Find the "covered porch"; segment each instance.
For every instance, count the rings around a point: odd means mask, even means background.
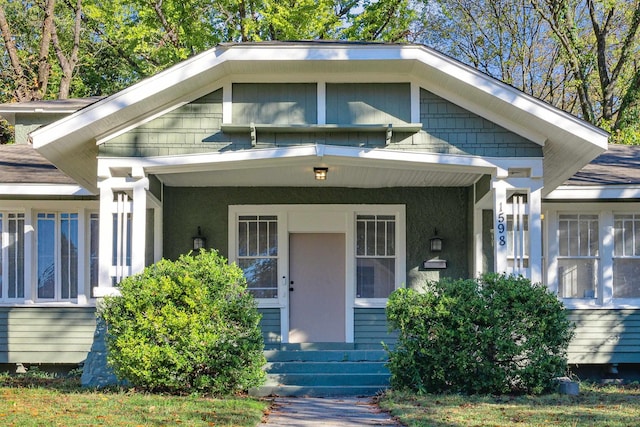
[[[542,158],[511,158],[440,154],[315,144],[298,146],[164,157],[98,158],[100,198],[100,238],[99,281],[93,295],[101,296],[113,293],[118,280],[161,258],[174,258],[193,249],[193,238],[200,232],[208,248],[216,249],[243,268],[263,315],[264,334],[266,343],[311,342],[377,343],[389,337],[384,314],[387,295],[394,289],[406,286],[417,288],[442,277],[473,277],[489,270],[519,274],[542,282],[541,210]],[[443,240],[442,250],[431,250],[431,239],[437,236]],[[326,180],[315,179],[314,168],[326,169]]]

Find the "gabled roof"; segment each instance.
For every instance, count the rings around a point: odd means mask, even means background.
[[[196,56],[39,130],[32,133],[33,146],[61,169],[90,191],[97,191],[97,141],[178,105],[198,98],[230,81],[270,82],[275,81],[308,81],[314,77],[329,81],[383,81],[387,78],[409,80],[440,96],[544,147],[545,194],[562,183],[607,148],[608,135],[603,131],[562,111],[519,91],[453,59],[425,46],[369,43],[315,42],[272,43],[225,44]]]

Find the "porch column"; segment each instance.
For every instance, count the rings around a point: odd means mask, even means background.
[[[541,178],[505,178],[492,180],[494,220],[493,226],[494,238],[494,272],[521,275],[528,278],[535,283],[543,282],[542,267],[542,235],[541,192],[543,183]]]
[[[130,178],[124,178],[114,177],[105,179],[99,183],[100,195],[99,248],[99,274],[98,287],[93,291],[96,298],[117,293],[113,285],[129,275],[142,271],[145,265],[146,241],[146,209],[147,191],[149,187],[149,179],[138,174],[132,174],[137,176]]]
[[[541,198],[541,188],[530,190],[529,197],[529,240],[530,246],[529,257],[530,279],[532,283],[543,283],[543,273],[542,256],[543,252],[542,241],[543,229],[542,231]]]
[[[508,250],[507,241],[508,237],[507,230],[507,186],[505,181],[500,180],[493,183],[493,196],[494,216],[493,220],[494,240],[494,271],[497,273],[507,273],[508,269]]]

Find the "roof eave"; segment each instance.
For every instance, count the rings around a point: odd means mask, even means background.
[[[70,155],[79,151],[92,151],[91,145],[95,151],[96,137],[117,129],[134,117],[141,117],[165,109],[179,101],[183,101],[227,74],[225,63],[241,62],[247,64],[251,62],[274,64],[286,72],[291,63],[306,61],[338,62],[360,64],[364,61],[381,64],[396,60],[400,63],[415,62],[423,65],[410,67],[412,75],[426,74],[425,80],[438,77],[443,84],[433,86],[446,98],[478,113],[493,111],[504,127],[517,133],[527,134],[539,144],[563,144],[573,153],[565,159],[571,167],[565,164],[557,170],[549,169],[544,186],[550,191],[606,149],[607,133],[560,110],[521,92],[447,56],[421,45],[372,45],[291,43],[284,45],[223,45],[198,55],[41,129],[34,131],[31,135],[34,147],[58,167],[90,191],[96,191],[96,170],[76,165]]]

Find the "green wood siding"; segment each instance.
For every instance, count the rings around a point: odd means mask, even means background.
[[[420,95],[420,119],[423,125],[423,132],[413,137],[413,143],[428,151],[455,154],[469,154],[483,156],[510,157],[542,157],[542,147],[438,96],[421,88]]]
[[[265,345],[277,343],[281,343],[281,333],[280,310],[279,308],[262,308],[258,311],[261,313],[262,317],[260,321],[260,325],[263,335]]]
[[[394,345],[397,340],[397,332],[389,332],[386,317],[386,313],[384,308],[356,308],[354,312],[354,340],[355,344],[379,344],[383,342],[388,345]]]
[[[424,129],[417,133],[394,130],[390,145],[385,145],[385,132],[333,131],[310,131],[281,133],[258,129],[256,148],[268,148],[321,143],[340,146],[375,147],[379,149],[421,151],[425,152],[487,156],[542,157],[541,147],[487,120],[425,90],[420,90],[420,119]],[[99,156],[140,157],[252,149],[249,132],[222,132],[222,88],[141,125],[100,145]],[[326,117],[328,124],[398,124],[411,122],[410,83],[390,83],[364,84],[350,83],[346,84],[327,84],[326,97],[327,104]],[[267,84],[243,84],[233,84],[233,101],[232,112],[234,124],[315,124],[317,120],[317,89],[315,83]]]
[[[102,144],[99,148],[99,155],[106,156],[140,157],[185,154],[218,151],[229,145],[228,139],[221,138],[220,130],[222,122],[222,88],[139,126]]]
[[[640,310],[569,310],[569,318],[576,324],[575,336],[570,345],[568,352],[569,363],[576,364],[629,363],[640,363]]]
[[[409,83],[349,83],[345,84],[326,84],[326,117],[327,123],[336,124],[395,124],[411,122],[411,95]]]
[[[0,363],[58,363],[75,364],[83,361],[91,347],[96,323],[95,308],[79,307],[68,308],[48,307],[0,307]]]
[[[256,84],[239,83],[233,84],[232,95],[233,100],[232,117],[233,123],[244,124],[254,123],[259,124],[312,124],[317,123],[317,84],[306,83]]]
[[[166,187],[164,193],[163,242],[165,258],[174,259],[192,249],[192,235],[199,225],[207,241],[208,247],[220,250],[223,255],[228,257],[228,205],[250,204],[406,204],[406,266],[408,286],[420,288],[428,280],[436,280],[442,277],[456,278],[469,276],[468,261],[469,236],[466,231],[469,218],[469,188],[432,187],[428,188],[378,188],[374,189],[277,187],[250,188],[244,187]],[[448,261],[448,269],[424,271],[420,267],[428,255],[429,241],[433,234],[434,227],[445,241],[440,257]]]

